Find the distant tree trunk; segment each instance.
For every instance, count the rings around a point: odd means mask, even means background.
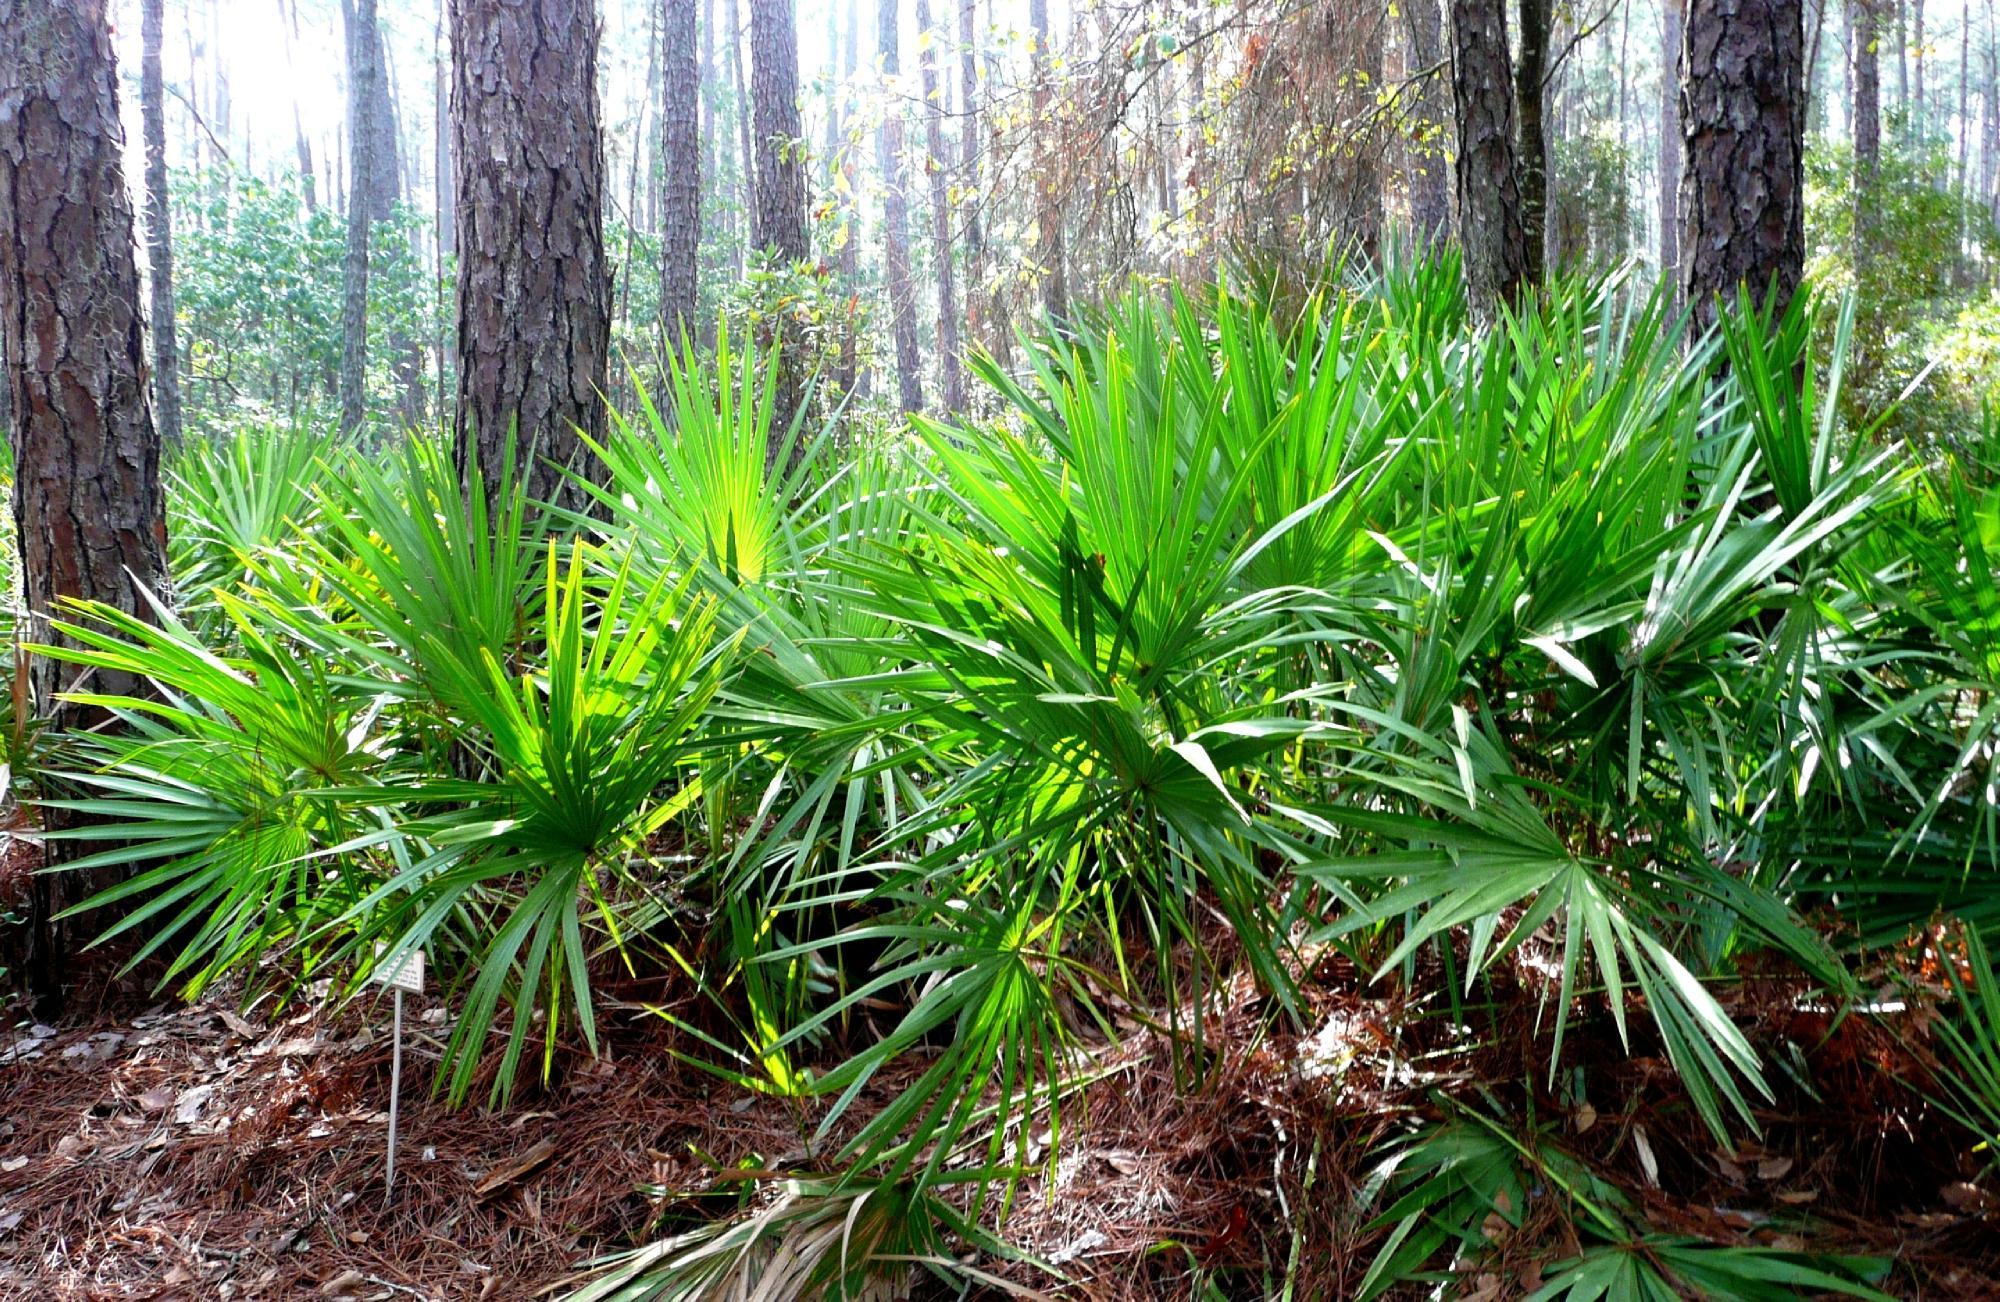
[[[929,0],[916,0],[918,28],[929,37],[920,44],[921,81],[927,113],[927,169],[932,209],[933,254],[936,270],[938,308],[937,345],[940,355],[944,409],[950,414],[962,411],[965,399],[955,278],[951,207],[949,199],[949,161],[945,152],[943,129],[945,90],[938,76],[936,51],[942,43],[942,33],[932,29]]]
[[[1453,53],[1453,92],[1458,142],[1456,177],[1460,231],[1468,296],[1473,312],[1483,320],[1492,320],[1501,306],[1514,303],[1527,277],[1528,253],[1514,149],[1514,97],[1510,76],[1505,0],[1451,0]]]
[[[1044,264],[1043,308],[1052,322],[1060,328],[1068,313],[1067,261],[1060,203],[1062,187],[1050,115],[1053,97],[1053,70],[1047,0],[1030,0],[1033,72],[1033,123],[1036,182],[1037,258]]]
[[[1371,263],[1379,256],[1384,209],[1380,159],[1382,135],[1371,123],[1356,142],[1344,235],[1350,247]],[[1378,95],[1383,92],[1385,7],[1370,4],[1356,6],[1353,17],[1357,70],[1365,79],[1356,119],[1368,125]]]
[[[919,356],[910,263],[907,203],[902,164],[903,130],[901,106],[892,92],[877,136],[878,158],[884,179],[885,238],[884,275],[889,299],[901,410],[915,412],[922,408],[921,365]],[[880,0],[877,29],[879,54],[885,75],[893,82],[900,70],[897,0]]]
[[[982,315],[978,306],[984,279],[985,258],[980,161],[983,115],[981,108],[978,68],[978,32],[975,0],[960,0],[959,15],[961,102],[961,185],[966,193],[964,230],[967,260],[966,288],[968,332],[976,347],[981,335]]]
[[[1876,5],[1881,0],[1851,0],[1853,79],[1852,133],[1855,159],[1853,234],[1853,255],[1857,273],[1865,269],[1871,261],[1876,231],[1876,208],[1881,136],[1879,61],[1879,32]]]
[[[1680,229],[1679,198],[1682,130],[1680,121],[1679,66],[1682,38],[1682,0],[1662,0],[1662,69],[1660,102],[1659,175],[1660,266],[1677,299],[1679,290],[1679,243]]]
[[[1417,100],[1416,149],[1412,151],[1414,172],[1409,181],[1411,215],[1414,232],[1422,247],[1433,250],[1449,239],[1451,231],[1451,185],[1448,160],[1451,154],[1450,70],[1443,48],[1442,15],[1439,0],[1410,0],[1403,7],[1412,73],[1424,77]]]
[[[1774,312],[1785,310],[1802,274],[1804,189],[1803,18],[1800,0],[1690,0],[1683,46],[1681,106],[1685,155],[1681,194],[1683,288],[1698,327],[1706,328],[1716,320],[1719,299],[1732,303],[1741,284],[1759,301],[1769,292]]]
[[[373,153],[377,137],[369,124],[378,72],[374,57],[379,46],[375,36],[377,21],[375,0],[342,0],[347,64],[350,173],[343,286],[342,347],[339,381],[342,432],[352,437],[366,421],[367,315],[370,234],[376,215],[377,193]]]
[[[1917,139],[1921,140],[1927,133],[1925,69],[1925,51],[1926,41],[1924,0],[1913,0],[1911,10],[1913,27],[1912,38],[1912,128]]]
[[[22,592],[30,615],[22,640],[51,638],[46,621],[60,598],[97,600],[150,620],[154,615],[141,589],[165,596],[165,528],[159,472],[160,447],[149,404],[132,207],[124,181],[117,73],[104,0],[0,0],[0,229],[0,370],[18,423],[10,431],[15,462],[14,508]],[[37,874],[31,881],[27,976],[43,1018],[59,1013],[70,927],[57,916],[105,882],[67,874]],[[77,673],[39,656],[30,669],[37,700],[61,728],[90,721],[89,708],[56,701],[61,688],[144,695],[144,681],[101,669]],[[77,842],[49,841],[51,867],[81,852]],[[74,820],[59,809],[46,809],[44,825],[56,829]]]
[[[729,51],[732,68],[735,113],[740,147],[736,207],[744,222],[744,230],[754,230],[754,195],[756,171],[756,153],[753,143],[752,111],[748,80],[745,75],[742,42],[742,27],[737,0],[727,0],[729,16]],[[747,247],[754,246],[755,238],[753,233],[735,244],[735,270],[740,277],[743,267],[742,256]]]
[[[451,143],[451,122],[449,102],[450,77],[448,62],[440,48],[434,61],[436,212],[441,275],[444,261],[456,253],[456,201],[457,185]],[[437,0],[433,45],[441,48],[446,28],[445,0]]]
[[[1984,62],[1983,97],[1985,106],[1981,172],[1981,194],[1988,205],[1991,218],[1996,225],[2000,225],[2000,39],[1995,36],[1993,0],[1987,0],[1986,15],[1988,39]]]
[[[156,422],[163,447],[177,447],[182,437],[182,417],[174,297],[171,216],[166,159],[163,79],[161,61],[163,37],[163,0],[144,0],[142,19],[142,61],[141,92],[145,163],[146,207]]]
[[[297,164],[306,208],[309,213],[317,209],[316,174],[311,142],[304,129],[299,96],[295,90],[292,96],[292,110]],[[296,79],[296,48],[298,41],[298,17],[296,3],[280,0],[286,68],[289,75]]]
[[[566,468],[594,478],[600,469],[577,435],[602,436],[609,341],[609,286],[603,236],[603,155],[597,92],[597,19],[594,0],[543,0],[531,9],[505,0],[451,0],[453,63],[453,150],[458,171],[458,392],[454,452],[462,479],[490,493],[510,448],[529,496],[566,505],[580,505],[584,495],[561,475]]]
[[[843,396],[855,390],[858,367],[858,340],[862,319],[858,306],[859,254],[861,223],[853,160],[850,152],[842,155],[843,171],[847,183],[840,191],[844,213],[844,235],[838,255],[838,272],[846,297],[846,317],[843,323],[835,384],[838,393]],[[860,0],[845,0],[845,35],[842,69],[842,83],[850,92],[858,65],[859,49],[858,17]],[[845,114],[846,102],[843,98],[843,133],[847,128]]]
[[[1515,93],[1518,116],[1517,168],[1527,279],[1537,284],[1543,279],[1547,230],[1548,136],[1544,110],[1551,28],[1550,0],[1519,0],[1521,23]]]
[[[697,47],[696,0],[663,0],[662,150],[665,162],[661,208],[662,268],[661,322],[668,348],[677,348],[684,335],[692,340],[698,332],[697,307],[702,182],[699,131],[699,77]]]

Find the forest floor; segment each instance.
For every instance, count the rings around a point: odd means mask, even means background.
[[[613,1000],[605,1057],[578,1057],[504,1111],[446,1107],[429,1089],[447,1011],[432,999],[409,1000],[397,1185],[384,1197],[390,1051],[388,998],[372,996],[335,1013],[214,997],[191,1004],[148,1001],[133,988],[85,984],[62,1027],[38,1026],[11,1005],[0,1033],[0,1298],[533,1298],[595,1256],[645,1239],[667,1214],[711,1216],[769,1196],[778,1173],[809,1169],[811,1122],[780,1098],[743,1093],[674,1058],[668,1023]],[[1165,1043],[1136,1026],[1095,1050],[1095,1082],[1063,1111],[1059,1161],[1023,1182],[1005,1235],[1071,1281],[1066,1287],[1027,1262],[980,1264],[1031,1290],[1082,1298],[1188,1297],[1197,1278],[1215,1281],[1222,1296],[1254,1297],[1295,1271],[1298,1298],[1350,1297],[1381,1237],[1355,1199],[1386,1135],[1435,1110],[1441,1093],[1492,1094],[1547,1075],[1527,998],[1483,1055],[1443,1054],[1448,1070],[1430,1073],[1412,1027],[1435,1026],[1337,961],[1307,976],[1306,1032],[1277,1032],[1248,982],[1236,981],[1213,1000],[1207,1079],[1198,1091],[1177,1090]],[[1883,1287],[1900,1298],[2000,1298],[2000,1200],[1953,1169],[1945,1152],[1962,1150],[1900,1080],[1920,1068],[1867,1022],[1801,1026],[1792,993],[1772,983],[1732,1009],[1768,1055],[1805,1035],[1820,1098],[1784,1100],[1761,1114],[1762,1142],[1723,1154],[1692,1119],[1664,1061],[1584,1041],[1592,1098],[1550,1118],[1563,1144],[1630,1196],[1656,1230],[1726,1243],[1870,1254],[1896,1263]],[[1509,1298],[1533,1289],[1565,1234],[1533,1216],[1517,1231],[1501,1226],[1463,1296]]]

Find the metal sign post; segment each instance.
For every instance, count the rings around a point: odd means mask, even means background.
[[[389,988],[393,991],[393,1036],[391,1090],[389,1103],[385,1177],[385,1203],[393,1191],[398,1130],[404,996],[406,992],[418,993],[422,992],[424,977],[424,957],[421,950],[410,950],[393,965],[378,965],[370,979]]]

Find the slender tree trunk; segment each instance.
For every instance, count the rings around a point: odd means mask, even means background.
[[[104,0],[0,0],[0,201],[0,372],[19,422],[10,432],[15,462],[14,510],[22,591],[30,619],[22,640],[51,638],[47,620],[60,599],[96,600],[149,620],[154,613],[145,593],[165,594],[165,526],[159,473],[160,445],[149,405],[132,207],[123,177],[117,71]],[[41,1018],[59,1014],[70,936],[60,913],[105,883],[100,876],[38,873],[31,881],[27,976]],[[146,694],[144,681],[106,670],[76,671],[39,656],[30,667],[36,698],[60,728],[89,723],[101,712],[57,700],[58,689]],[[46,848],[51,868],[79,854],[79,842],[50,840]],[[44,809],[44,826],[57,830],[76,821],[62,809]]]
[[[1677,298],[1680,279],[1680,228],[1679,197],[1682,137],[1679,90],[1683,0],[1662,0],[1662,65],[1660,101],[1659,176],[1660,266],[1665,277],[1673,287]]]
[[[476,484],[489,493],[510,454],[530,497],[574,506],[584,494],[562,476],[566,468],[594,478],[600,469],[577,435],[602,436],[609,341],[609,284],[603,237],[603,153],[597,92],[597,19],[594,0],[543,0],[531,8],[504,0],[450,0],[453,58],[453,142],[458,174],[458,401],[455,422],[455,458],[469,491]]]
[[[1067,258],[1061,209],[1062,183],[1054,140],[1055,124],[1050,120],[1053,96],[1053,66],[1047,0],[1030,0],[1033,71],[1033,131],[1035,135],[1036,208],[1038,239],[1037,256],[1044,266],[1042,286],[1044,312],[1059,329],[1068,314]]]
[[[446,259],[456,255],[456,206],[457,184],[451,140],[451,122],[449,98],[450,74],[444,47],[446,29],[446,0],[437,0],[434,31],[434,63],[436,210],[441,272]]]
[[[756,153],[753,143],[752,111],[748,81],[745,75],[742,46],[742,27],[737,0],[727,0],[729,17],[729,49],[733,80],[735,118],[738,130],[740,156],[737,174],[736,207],[751,234],[735,243],[735,272],[740,278],[743,268],[743,255],[747,248],[755,245],[753,208],[756,179]]]
[[[342,433],[353,437],[366,421],[367,307],[371,226],[376,218],[377,191],[373,154],[377,136],[368,124],[376,91],[376,0],[342,0],[347,62],[350,157],[346,245],[343,285],[342,348],[339,381]]]
[[[902,109],[895,83],[900,72],[898,0],[880,0],[877,29],[879,57],[891,88],[877,137],[878,162],[884,178],[884,277],[889,300],[893,343],[896,359],[901,409],[906,412],[920,411],[922,404],[921,373],[909,252],[908,203],[902,166],[903,140]]]
[[[1913,0],[1911,13],[1913,26],[1912,37],[1912,128],[1916,139],[1922,140],[1927,133],[1925,69],[1925,52],[1926,40],[1924,0]]]
[[[1551,27],[1550,0],[1519,0],[1521,21],[1519,58],[1516,68],[1516,108],[1518,115],[1517,168],[1527,279],[1537,284],[1543,279],[1547,226],[1548,135],[1545,119],[1545,91]]]
[[[978,27],[975,0],[959,0],[960,69],[960,184],[966,193],[964,226],[967,264],[967,310],[968,332],[976,347],[981,337],[980,291],[984,281],[985,259],[980,158],[983,119],[978,69]]]
[[[678,347],[684,336],[691,340],[697,335],[698,262],[702,195],[696,0],[664,0],[662,20],[663,67],[661,116],[664,169],[661,218],[662,262],[661,322],[668,348]]]
[[[1907,109],[1910,103],[1910,87],[1906,14],[1902,0],[1885,0],[1892,8],[1893,21],[1891,26],[1895,47],[1897,79],[1897,95],[1896,106],[1900,109]]]
[[[1853,83],[1852,131],[1855,160],[1853,233],[1856,273],[1864,271],[1871,263],[1876,230],[1876,207],[1880,152],[1881,122],[1880,116],[1878,0],[1851,0]]]
[[[940,355],[944,409],[951,414],[964,409],[965,396],[955,278],[951,204],[949,198],[949,162],[944,148],[944,88],[938,73],[936,51],[942,43],[943,33],[932,28],[929,0],[916,0],[918,28],[928,37],[920,43],[921,82],[927,113],[927,170],[932,210],[932,231],[938,305],[937,344]]]
[[[841,161],[846,184],[839,190],[843,207],[844,234],[838,256],[838,274],[847,299],[835,383],[838,394],[844,397],[856,388],[858,364],[858,340],[862,319],[859,309],[859,250],[862,230],[852,149],[843,153]],[[845,0],[845,37],[841,73],[844,92],[842,132],[848,131],[845,112],[859,62],[859,0]]]
[[[1453,92],[1458,141],[1456,176],[1460,233],[1469,303],[1482,320],[1492,320],[1500,307],[1513,304],[1528,276],[1528,247],[1514,149],[1514,96],[1511,82],[1504,0],[1451,0],[1453,55]]]
[[[1760,302],[1769,294],[1773,311],[1782,312],[1798,286],[1802,272],[1804,191],[1803,18],[1800,0],[1690,0],[1683,46],[1682,111],[1685,158],[1682,183],[1684,294],[1699,327],[1715,322],[1719,299],[1733,303],[1739,284]]]
[[[292,97],[292,110],[296,157],[305,204],[308,212],[316,211],[317,203],[315,166],[311,142],[304,129],[299,96],[295,91]],[[296,83],[296,49],[298,42],[298,15],[295,0],[280,0],[280,20],[282,24],[286,70]]]
[[[141,92],[145,163],[146,207],[156,423],[163,447],[176,448],[182,439],[182,413],[174,297],[171,216],[166,158],[164,87],[161,62],[163,35],[163,0],[144,0],[142,19],[142,61]]]
[[[1450,72],[1443,46],[1442,15],[1439,0],[1410,0],[1403,7],[1412,73],[1424,78],[1416,103],[1415,141],[1411,151],[1410,208],[1415,235],[1424,249],[1436,249],[1449,239],[1451,231],[1451,181],[1448,161],[1452,152],[1452,122]]]

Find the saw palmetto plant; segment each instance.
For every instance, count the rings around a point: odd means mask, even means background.
[[[150,679],[154,696],[95,699],[133,727],[65,750],[73,807],[110,846],[83,862],[138,870],[106,897],[173,983],[356,981],[378,957],[423,948],[458,1010],[440,1081],[456,1097],[484,1081],[495,1096],[598,1046],[607,1012],[592,988],[615,968],[686,982],[718,1015],[676,1010],[685,1056],[732,1082],[794,1100],[816,1172],[790,1199],[612,1261],[586,1297],[722,1297],[760,1272],[850,1285],[861,1268],[954,1270],[946,1243],[1004,1226],[1021,1179],[1054,1163],[1094,1054],[1134,1033],[1161,1037],[1182,1090],[1205,1087],[1219,990],[1247,981],[1273,1024],[1299,1016],[1298,975],[1327,952],[1386,984],[1441,970],[1456,997],[1530,952],[1548,970],[1537,1069],[1554,1080],[1584,1019],[1673,1067],[1700,1122],[1720,1139],[1754,1130],[1770,1072],[1720,996],[1751,954],[1789,964],[1836,1001],[1852,986],[1840,936],[1886,937],[1943,909],[1990,929],[2000,733],[1996,490],[1840,418],[1848,316],[1802,298],[1779,320],[1744,312],[1697,339],[1666,297],[1618,279],[1569,282],[1488,331],[1468,328],[1453,268],[1420,264],[1316,287],[1125,301],[1031,344],[1024,367],[980,366],[991,415],[893,433],[799,428],[767,469],[773,384],[751,349],[675,358],[663,392],[606,435],[592,512],[542,512],[516,492],[466,499],[441,449],[421,441],[387,468],[315,457],[284,433],[182,461],[178,510],[200,521],[176,556],[201,615],[149,624],[100,608],[69,611],[56,655]],[[1781,1277],[1869,1296],[1854,1272],[1785,1253],[1724,1257],[1649,1231],[1556,1155],[1479,1116],[1410,1138],[1384,1172],[1377,1284],[1473,1248],[1496,1189],[1560,1178],[1587,1229],[1543,1296],[1659,1295],[1710,1285],[1775,1296]],[[1968,1082],[1953,1108],[1991,1129],[1991,1036],[1983,1012],[1956,1031]]]

